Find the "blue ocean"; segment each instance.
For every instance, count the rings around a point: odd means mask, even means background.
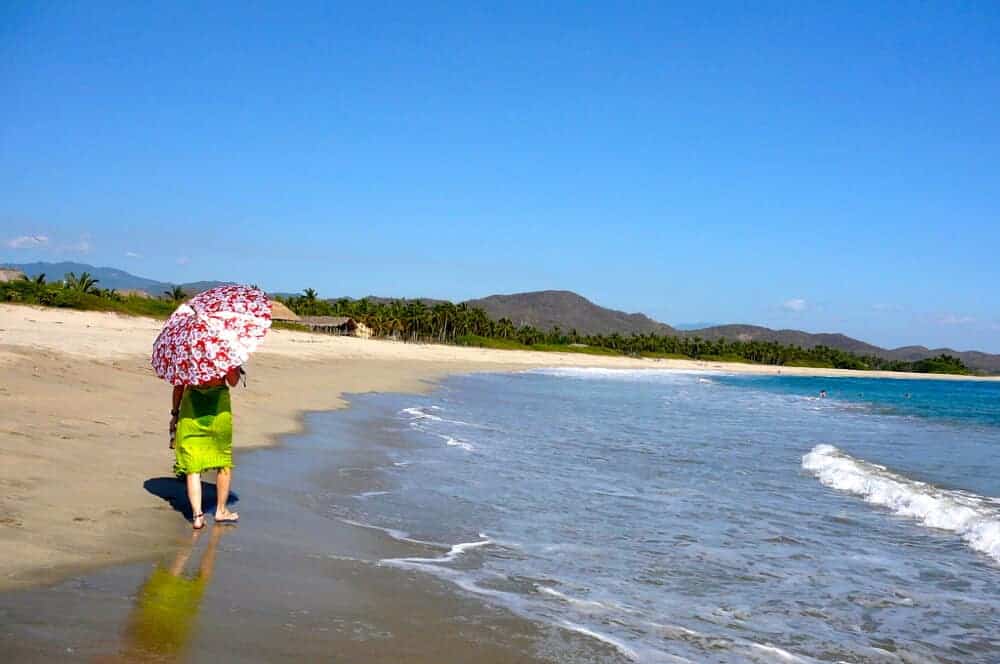
[[[432,575],[528,617],[584,633],[614,646],[623,658],[639,662],[999,662],[1000,651],[1000,384],[989,382],[759,376],[589,369],[562,369],[453,377],[426,396],[360,395],[350,411],[321,416],[331,435],[383,447],[378,468],[345,469],[325,500],[334,516],[402,539],[430,543],[438,555],[382,560],[381,565],[405,567]]]

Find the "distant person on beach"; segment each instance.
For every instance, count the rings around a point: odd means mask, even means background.
[[[233,367],[224,375],[200,385],[190,386],[175,386],[173,390],[170,425],[171,445],[175,451],[175,474],[186,476],[187,493],[192,509],[194,530],[199,530],[206,525],[202,506],[201,473],[208,470],[217,470],[217,504],[214,519],[218,524],[230,524],[238,522],[239,516],[226,508],[232,479],[232,418],[229,388],[236,385],[243,371],[241,367]]]
[[[821,389],[823,390],[820,390],[819,395],[820,398],[826,398],[827,396],[827,392],[825,389]]]

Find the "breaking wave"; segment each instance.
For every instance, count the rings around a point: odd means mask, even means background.
[[[973,549],[987,555],[1000,563],[1000,500],[962,491],[945,489],[896,474],[882,466],[854,458],[831,445],[821,444],[802,457],[802,467],[812,472],[824,485],[862,497],[866,502],[888,508],[898,515],[916,519],[924,526],[956,533]]]

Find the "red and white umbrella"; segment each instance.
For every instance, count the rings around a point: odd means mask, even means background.
[[[271,324],[271,303],[260,289],[241,286],[221,286],[203,292],[178,307],[168,320],[153,345],[152,364],[156,375],[175,385],[200,385],[223,376],[230,369],[244,363],[262,340]]]

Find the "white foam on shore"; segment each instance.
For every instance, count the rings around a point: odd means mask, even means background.
[[[563,620],[558,623],[566,629],[582,634],[611,646],[617,650],[623,655],[629,659],[635,661],[639,661],[640,657],[638,652],[621,641],[615,638],[569,621]],[[687,660],[674,660],[677,661],[689,661]]]
[[[802,458],[802,467],[814,473],[824,485],[862,497],[866,502],[888,508],[899,515],[916,519],[924,526],[956,533],[973,549],[986,554],[1000,563],[1000,501],[967,492],[944,489],[896,474],[882,466],[854,458],[831,445],[820,444]]]
[[[795,664],[805,664],[816,660],[811,659],[807,659],[793,654],[776,646],[754,643],[749,647],[764,657],[766,662],[787,662]],[[758,660],[750,654],[753,659]]]
[[[367,491],[354,495],[355,498],[360,499],[366,499],[371,497],[375,497],[384,495],[388,495],[392,492],[386,491]]]
[[[439,564],[453,561],[459,556],[469,550],[492,544],[493,540],[489,538],[483,533],[478,533],[482,540],[460,543],[451,546],[448,552],[442,556],[434,558],[420,557],[413,557],[385,559],[381,562],[388,564],[401,564],[420,565]]]
[[[442,436],[448,446],[454,446],[470,452],[475,450],[475,447],[471,444],[467,442],[459,440],[455,438],[448,436]]]
[[[721,371],[690,369],[620,369],[589,367],[555,367],[551,368],[539,368],[526,370],[521,373],[588,380],[616,380],[632,382],[648,381],[659,382],[673,381],[701,376],[711,376],[730,375]]]
[[[425,408],[417,407],[411,407],[402,409],[399,413],[411,416],[412,421],[426,420],[436,422],[441,422],[476,428],[484,428],[479,425],[463,421],[444,418],[425,411],[432,409],[440,411],[441,407],[429,406]]]
[[[376,530],[380,531],[388,535],[392,538],[398,541],[432,547],[443,548],[447,546],[439,543],[416,539],[409,536],[409,533],[401,530],[383,527],[346,518],[339,518],[338,520],[346,524],[367,529]]]
[[[564,602],[583,612],[591,614],[605,614],[613,611],[631,613],[630,610],[620,606],[607,604],[592,600],[586,600],[572,597],[561,592],[552,587],[536,585],[537,590],[541,593],[555,598]]]
[[[434,421],[443,421],[443,418],[426,412],[417,406],[401,409],[400,414],[406,414],[411,416],[416,419],[426,419]]]

